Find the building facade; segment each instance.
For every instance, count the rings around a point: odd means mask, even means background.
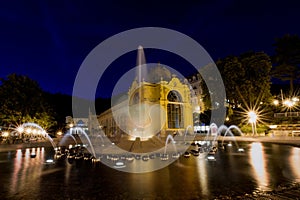
[[[165,137],[169,134],[179,133],[183,133],[189,126],[193,126],[193,108],[191,94],[191,90],[189,84],[180,81],[180,79],[173,75],[170,81],[166,81],[162,79],[156,83],[152,83],[144,81],[139,83],[136,79],[132,84],[125,99],[108,110],[99,115],[98,118],[99,123],[107,136],[114,136],[126,134],[143,137],[150,137],[156,135],[163,137]]]

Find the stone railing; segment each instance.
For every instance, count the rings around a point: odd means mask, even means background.
[[[291,117],[300,117],[300,112],[285,112],[283,113],[274,113],[274,117],[276,118]]]

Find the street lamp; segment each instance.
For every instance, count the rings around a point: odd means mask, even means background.
[[[62,134],[62,131],[58,131],[56,134],[58,135],[56,136],[62,136],[63,132]]]
[[[9,132],[8,131],[4,131],[6,132],[3,132],[2,136],[4,137],[8,137],[9,136]]]
[[[295,102],[290,100],[291,99],[286,99],[285,101],[284,99],[283,105],[284,105],[289,108],[292,108],[294,106]]]
[[[299,98],[297,97],[290,97],[292,98],[288,98],[283,101],[283,106],[285,106],[287,108],[286,113],[285,115],[288,116],[292,116],[293,112],[292,114],[292,110],[296,107],[299,102]],[[288,112],[289,110],[289,114]]]
[[[256,135],[256,127],[257,115],[255,111],[249,111],[248,113],[249,123],[251,123],[252,129],[252,135]]]
[[[28,128],[24,131],[28,134],[30,134],[32,131],[32,129],[30,128]]]
[[[273,102],[274,105],[277,106],[279,105],[279,100],[275,99]]]
[[[24,132],[24,128],[22,126],[18,126],[20,127],[17,127],[17,131],[20,135],[21,134]]]

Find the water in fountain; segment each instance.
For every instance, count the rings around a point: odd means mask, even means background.
[[[25,130],[26,127],[30,127],[28,128],[32,127],[37,129],[42,133],[40,134],[44,134],[45,138],[46,136],[47,138],[50,142],[54,150],[55,148],[56,150],[56,145],[53,140],[49,135],[42,127],[35,123],[30,122],[26,123],[25,123],[20,126]]]
[[[101,130],[95,134],[97,135],[93,137],[92,141],[95,153],[98,155],[100,154],[101,155],[103,150],[105,146],[105,144],[111,144],[111,143],[104,135],[103,137],[104,133]]]
[[[172,135],[168,135],[166,139],[164,151],[164,154],[168,153],[167,152],[167,146],[170,140],[171,140],[172,146],[173,146],[173,150],[177,153],[176,143]]]
[[[218,128],[216,124],[215,123],[211,123],[209,127],[208,134],[207,132],[206,139],[204,140],[208,141],[210,139],[208,138],[210,135],[214,136],[213,142],[214,142],[216,141],[219,134]],[[224,126],[223,124],[221,127]]]
[[[105,145],[104,140],[102,136],[103,135],[97,135],[97,138],[100,138],[102,143],[101,145],[104,146]]]
[[[70,132],[69,130],[63,137],[61,141],[59,142],[59,146],[64,146],[62,145],[66,146],[65,143],[68,138],[71,138],[75,143],[76,146],[78,144],[76,139]]]
[[[238,144],[234,135],[231,130],[234,129],[238,131],[240,135],[244,135],[243,134],[239,128],[235,125],[232,125],[228,127],[224,125],[222,125],[218,128],[216,124],[214,123],[213,122],[210,126],[207,136],[206,140],[208,140],[208,135],[214,135],[214,137],[213,141],[215,142],[217,141],[217,137],[221,135],[221,134],[225,129],[225,132],[222,141],[221,146],[223,147],[224,140],[228,133],[232,138],[234,142],[239,152],[245,151],[241,148],[240,148]]]
[[[146,72],[146,61],[143,47],[141,45],[138,47],[137,64],[138,69],[137,72],[138,81],[139,85],[141,83],[143,78],[145,78],[147,73]]]
[[[146,72],[146,61],[143,47],[141,45],[138,47],[137,64],[137,79],[139,87],[139,93],[138,91],[139,97],[137,112],[138,111],[137,115],[139,116],[134,116],[138,118],[137,119],[135,122],[135,123],[141,130],[139,134],[141,138],[142,135],[143,137],[143,130],[147,122],[147,116],[146,111],[149,109],[145,108],[148,106],[143,102],[142,101],[143,97],[142,96],[142,89],[141,85],[143,81],[146,77],[147,73]]]
[[[235,143],[235,144],[239,151],[241,150],[239,147],[239,146],[236,140],[234,134],[230,131],[233,129],[237,130],[240,134],[241,135],[243,135],[241,131],[237,126],[233,125],[232,125],[228,127],[226,131],[222,140],[221,146],[222,145],[223,147],[224,140],[227,134],[229,133],[230,135],[233,139]]]
[[[184,143],[186,143],[185,139],[186,141],[186,136],[188,132],[188,130],[192,130],[193,136],[194,139],[195,134],[192,126],[190,125],[188,125],[185,131],[184,138]]]
[[[72,129],[74,129],[78,134],[79,132],[78,136],[79,135],[81,140],[83,144],[88,144],[87,149],[91,152],[94,157],[96,156],[94,148],[89,137],[85,131],[80,127],[74,127],[76,128],[71,128],[71,132],[72,134]],[[83,135],[84,137],[81,136]]]

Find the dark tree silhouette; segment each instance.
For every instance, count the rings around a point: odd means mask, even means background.
[[[268,55],[262,52],[249,52],[243,54],[238,57],[234,56],[229,56],[221,60],[217,61],[217,65],[222,75],[226,91],[226,96],[230,103],[232,107],[245,106],[252,107],[258,103],[263,102],[268,102],[271,96],[270,89],[271,82],[270,81],[270,73],[272,65],[271,66],[270,58]]]
[[[44,97],[44,94],[38,83],[26,76],[11,74],[6,79],[2,78],[0,80],[2,84],[0,86],[0,101],[1,103],[0,122],[2,126],[17,125],[26,122],[34,122],[38,124],[45,129],[49,130],[56,122],[53,117],[53,112],[51,108]]]
[[[275,54],[272,58],[272,61],[274,65],[274,69],[272,70],[272,74],[273,78],[276,78],[281,80],[282,81],[289,81],[290,87],[290,93],[293,93],[294,87],[294,81],[299,78],[300,78],[300,39],[298,35],[289,35],[287,34],[280,38],[277,38],[273,46],[275,46]]]

